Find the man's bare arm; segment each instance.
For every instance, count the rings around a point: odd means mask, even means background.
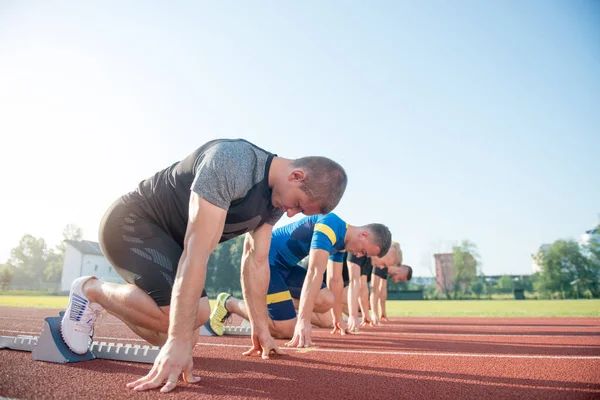
[[[207,264],[210,255],[218,243],[222,234],[227,211],[216,206],[198,196],[195,192],[190,195],[189,210],[189,218],[184,243],[183,253],[180,258],[172,292],[168,334],[168,339],[160,351],[151,370],[146,376],[128,384],[129,388],[140,391],[156,388],[163,385],[161,392],[168,392],[174,389],[181,373],[187,382],[196,382],[200,379],[192,375],[193,364],[192,355],[193,342],[196,337],[194,330],[199,301],[205,284]]]
[[[349,332],[355,332],[359,330],[358,313],[358,300],[360,292],[360,267],[356,264],[351,262],[347,262],[348,268],[349,282],[347,299],[348,305],[348,328]]]
[[[329,252],[321,249],[311,249],[309,255],[309,264],[305,280],[303,284],[299,305],[298,318],[310,323],[310,321],[316,299],[320,290],[323,279],[323,275],[327,267]]]
[[[189,218],[184,243],[184,247],[173,286],[170,315],[169,337],[174,339],[191,340],[199,302],[205,284],[207,265],[210,256],[218,244],[223,232],[227,211],[214,205],[200,197],[192,191],[189,207]]]
[[[349,316],[357,317],[358,313],[360,289],[360,266],[354,263],[347,261],[349,278],[348,295],[348,310]]]
[[[334,305],[331,311],[333,318],[333,325],[334,333],[338,328],[342,334],[346,334],[345,330],[346,328],[343,320],[342,311],[342,305],[343,283],[342,270],[343,266],[341,262],[334,262],[329,259],[327,266],[327,285],[334,295]]]
[[[244,243],[244,249],[242,257],[242,287],[244,298],[248,307],[248,312],[250,321],[253,328],[257,333],[269,332],[268,323],[267,303],[266,303],[268,287],[270,278],[270,270],[268,258],[273,225],[264,224],[255,231],[247,234]]]
[[[367,277],[366,275],[361,275],[360,280],[359,299],[359,303],[361,311],[363,318],[363,322],[367,322],[370,321],[369,314],[369,293]]]
[[[373,273],[371,279],[371,290],[370,301],[372,317],[372,324],[378,324],[380,320],[379,313],[379,304],[380,282],[381,278]]]

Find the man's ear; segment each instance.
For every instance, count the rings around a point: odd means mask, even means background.
[[[301,169],[297,169],[292,171],[288,177],[289,182],[303,182],[306,180],[306,176],[305,172]]]

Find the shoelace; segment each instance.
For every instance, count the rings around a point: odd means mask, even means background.
[[[215,311],[215,315],[219,321],[223,323],[225,322],[229,319],[231,319],[231,313],[224,307],[219,306]]]
[[[80,321],[75,323],[75,331],[87,334],[92,338],[94,330],[94,325],[101,320],[104,314],[104,309],[100,306],[95,306],[89,305],[83,315]]]

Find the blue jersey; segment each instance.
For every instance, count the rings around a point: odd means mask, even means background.
[[[329,259],[335,262],[342,262],[345,251],[345,238],[347,230],[347,224],[335,214],[330,213],[325,215],[320,214],[307,217],[274,230],[272,236],[269,258],[270,265],[278,267],[291,268],[308,255],[311,249],[321,249],[330,253]]]

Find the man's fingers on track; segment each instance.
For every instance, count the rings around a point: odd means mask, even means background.
[[[167,380],[167,381],[164,386],[160,389],[160,392],[164,393],[172,391],[177,385],[177,381],[175,381]]]
[[[192,372],[193,365],[193,363],[187,370],[183,372],[183,377],[185,382],[190,383],[196,383],[200,381],[202,379],[198,376],[193,375],[193,370]]]

